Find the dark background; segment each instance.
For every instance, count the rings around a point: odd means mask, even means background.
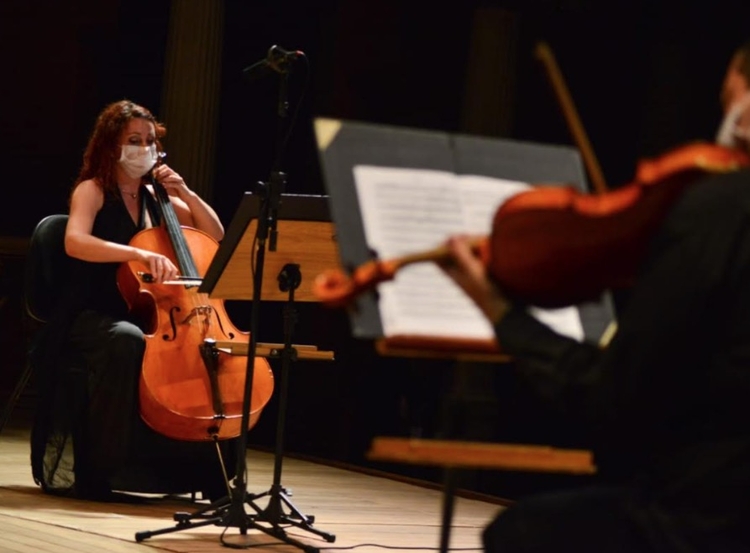
[[[732,51],[750,36],[750,2],[674,3],[656,1],[606,2],[590,0],[448,1],[441,3],[402,0],[320,1],[226,0],[216,168],[212,202],[227,225],[242,194],[268,177],[275,151],[277,80],[274,76],[249,83],[242,79],[242,69],[264,57],[271,44],[306,52],[308,65],[298,61],[290,78],[290,104],[300,110],[282,164],[289,176],[287,192],[324,194],[311,123],[315,115],[462,133],[462,112],[474,16],[479,9],[502,8],[513,17],[515,34],[515,68],[508,138],[572,145],[571,136],[543,68],[532,54],[535,43],[545,39],[552,47],[610,187],[628,182],[639,158],[657,155],[688,141],[713,138],[720,121],[719,90]],[[159,116],[170,4],[167,0],[4,0],[0,5],[0,142],[4,183],[0,235],[13,244],[23,243],[41,217],[64,210],[95,115],[108,103],[125,97],[147,106]],[[499,371],[480,370],[474,380],[488,379],[496,393],[477,398],[479,407],[450,418],[456,431],[447,430],[442,408],[450,397],[455,371],[449,364],[377,357],[369,344],[351,340],[345,316],[308,305],[302,306],[295,340],[336,350],[336,363],[300,362],[292,367],[286,441],[288,451],[362,465],[370,437],[382,434],[456,435],[505,441],[571,441],[565,431],[536,412],[505,420],[507,404],[521,404],[522,393]],[[1,366],[3,390],[10,389],[24,362],[21,290],[22,254],[12,248],[4,254],[2,281],[6,301],[2,313],[4,344]],[[273,401],[250,437],[251,442],[273,445],[277,408]],[[278,306],[266,308],[259,340],[280,341],[281,326]],[[518,493],[513,484],[483,475],[466,486],[503,495]],[[247,306],[229,305],[240,321],[247,321]],[[388,468],[414,474],[417,469]]]

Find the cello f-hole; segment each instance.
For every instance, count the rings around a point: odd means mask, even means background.
[[[171,308],[169,312],[169,317],[170,325],[172,332],[171,338],[167,333],[162,336],[165,341],[172,341],[176,339],[177,332],[176,328],[175,317],[175,313],[181,310],[179,306],[174,306],[176,307]]]
[[[226,330],[221,318],[218,313],[214,312],[217,321],[220,329],[222,333],[226,334],[230,339],[234,339],[235,335],[232,331]]]

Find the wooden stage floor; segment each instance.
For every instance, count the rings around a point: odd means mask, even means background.
[[[136,502],[103,503],[53,497],[42,493],[32,480],[29,459],[29,424],[15,424],[13,418],[0,435],[0,551],[25,553],[38,552],[135,552],[164,551],[180,553],[208,553],[228,550],[222,539],[252,550],[280,553],[303,551],[301,547],[285,543],[252,527],[244,537],[236,527],[225,528],[211,525],[149,537],[140,543],[135,540],[135,533],[175,527],[173,516],[176,512],[194,512],[209,504],[203,501],[191,504],[190,497],[135,496]],[[442,491],[390,479],[287,457],[283,462],[281,484],[293,494],[289,499],[303,514],[315,516],[312,527],[335,536],[335,541],[330,543],[306,529],[291,527],[285,528],[288,536],[319,551],[353,550],[357,552],[439,550]],[[481,551],[481,530],[502,507],[497,504],[459,497],[456,501],[451,532],[450,549],[465,551]],[[248,450],[248,493],[258,493],[269,489],[273,481],[273,456],[268,453]],[[255,501],[262,510],[267,505],[267,497]],[[248,505],[247,513],[255,513]]]

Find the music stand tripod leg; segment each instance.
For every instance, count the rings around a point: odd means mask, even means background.
[[[297,321],[294,294],[301,282],[301,275],[298,264],[286,263],[277,276],[281,292],[288,292],[288,298],[284,308],[284,346],[281,353],[282,364],[274,459],[274,471],[272,487],[266,492],[249,496],[247,500],[250,505],[257,510],[253,500],[267,495],[270,498],[266,508],[258,513],[256,520],[267,522],[273,525],[288,524],[316,534],[331,543],[335,541],[335,535],[312,527],[314,516],[304,514],[292,503],[286,490],[281,483],[281,477],[284,447],[286,410],[288,401],[288,383],[290,363],[297,360],[297,351],[292,345],[293,331]],[[290,512],[285,512],[284,505]]]
[[[446,467],[444,475],[444,485],[441,526],[439,553],[447,553],[449,550],[449,546],[453,513],[454,509],[455,499],[456,480],[457,480],[456,468],[452,467]]]

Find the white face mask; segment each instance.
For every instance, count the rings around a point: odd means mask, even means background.
[[[750,92],[743,96],[733,105],[730,108],[723,120],[716,137],[716,143],[719,145],[734,148],[739,146],[738,142],[738,138],[743,137],[745,133],[737,127],[739,120],[746,109],[750,108]]]
[[[126,145],[121,145],[121,155],[119,162],[126,174],[132,178],[139,178],[143,176],[155,165],[157,159],[156,144],[148,146]]]

